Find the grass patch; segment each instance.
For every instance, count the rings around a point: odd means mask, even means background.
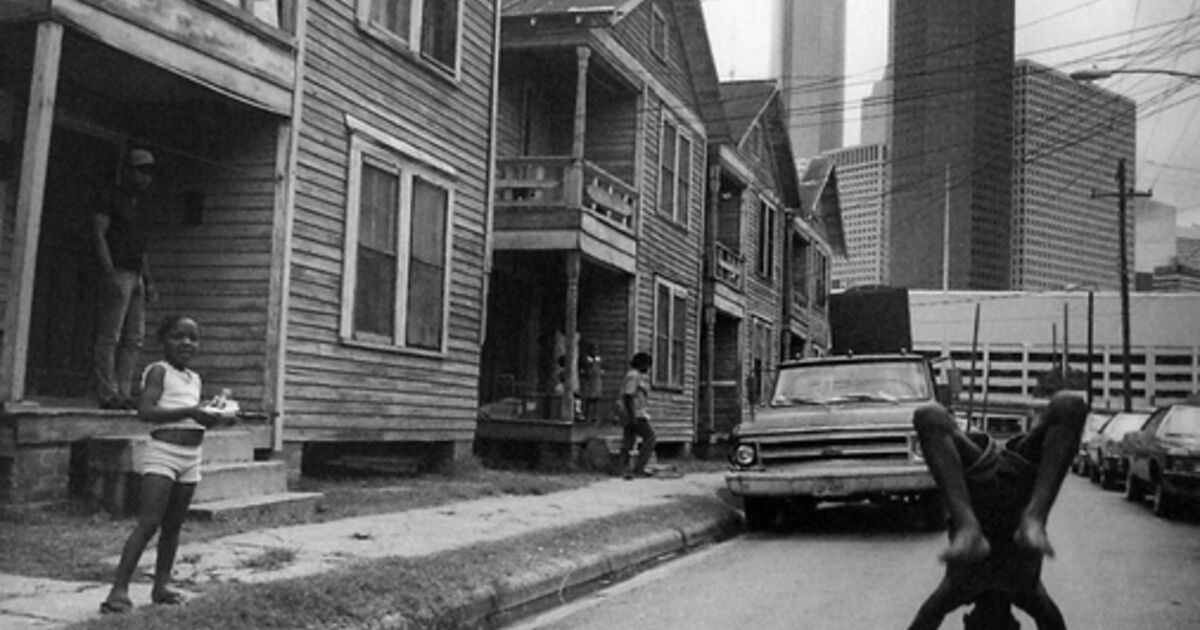
[[[556,529],[419,558],[374,560],[328,574],[262,584],[244,585],[222,585],[182,607],[145,607],[120,618],[102,617],[71,626],[72,630],[149,630],[154,628],[245,630],[284,628],[410,628],[447,629],[479,626],[481,622],[463,607],[473,599],[472,595],[490,590],[497,583],[529,570],[548,569],[585,554],[593,553],[669,527],[681,528],[700,519],[729,513],[730,506],[713,497],[689,497],[673,504],[658,506],[565,528]]]
[[[543,494],[585,486],[605,477],[587,473],[553,474],[531,471],[494,470],[469,462],[451,474],[433,474],[417,477],[371,476],[324,479],[304,478],[292,490],[324,492],[324,502],[312,518],[299,518],[294,515],[264,515],[213,522],[196,521],[185,524],[181,543],[200,542],[243,532],[311,522],[323,522],[357,516],[411,510],[491,496]],[[118,554],[134,523],[133,518],[114,518],[105,513],[94,513],[81,501],[60,506],[0,515],[0,573],[57,579],[108,581],[113,569],[102,561]]]

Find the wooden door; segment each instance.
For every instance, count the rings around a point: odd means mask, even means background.
[[[97,287],[99,278],[92,238],[92,204],[96,193],[113,182],[119,161],[119,148],[108,141],[57,125],[53,131],[45,191],[44,209],[38,248],[27,366],[27,395],[32,397],[79,398],[88,396],[93,390],[92,373]]]

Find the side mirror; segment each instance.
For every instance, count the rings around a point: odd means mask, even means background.
[[[948,408],[952,406],[953,402],[958,398],[962,390],[962,374],[960,368],[945,368],[944,373],[946,382],[936,384],[936,396],[939,403]]]

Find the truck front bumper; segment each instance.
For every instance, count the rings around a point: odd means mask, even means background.
[[[844,499],[861,496],[928,493],[936,490],[936,484],[923,463],[878,465],[872,464],[849,464],[828,462],[820,465],[777,467],[770,470],[753,469],[733,470],[726,474],[726,485],[732,493],[739,496],[784,497],[810,497],[820,500]]]

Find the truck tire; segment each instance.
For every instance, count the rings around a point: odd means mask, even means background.
[[[776,523],[780,514],[780,505],[777,500],[765,497],[750,497],[743,497],[743,503],[746,526],[749,531],[761,531],[771,529]]]
[[[1131,502],[1139,502],[1143,500],[1143,491],[1138,480],[1132,470],[1132,465],[1130,465],[1126,476],[1124,498]]]
[[[1174,516],[1175,510],[1176,497],[1165,488],[1164,484],[1160,478],[1154,485],[1154,491],[1152,497],[1153,514],[1159,518],[1170,519]]]

